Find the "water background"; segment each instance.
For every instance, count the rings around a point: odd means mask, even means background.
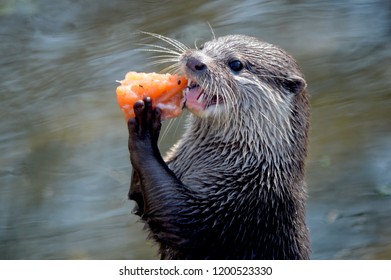
[[[303,68],[311,97],[311,139],[307,173],[309,191],[308,218],[312,242],[312,259],[391,259],[391,2],[387,0],[301,1],[278,0],[268,1],[153,1],[1,0],[0,8],[0,259],[157,259],[156,248],[147,238],[142,224],[130,212],[134,204],[126,199],[130,178],[130,166],[127,148],[127,129],[115,98],[116,80],[121,80],[127,71],[160,71],[159,67],[148,65],[152,54],[139,51],[138,43],[146,42],[139,30],[154,32],[175,38],[190,46],[212,38],[209,23],[217,36],[235,33],[252,35],[282,47],[292,54]],[[173,122],[161,142],[162,152],[171,146],[183,131],[183,117]]]

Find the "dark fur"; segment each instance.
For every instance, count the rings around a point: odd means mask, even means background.
[[[267,44],[267,55],[272,57],[270,49],[276,52],[277,59],[271,67],[262,61],[252,61],[252,65],[242,74],[261,80],[269,86],[273,92],[283,95],[282,100],[288,104],[290,109],[283,121],[290,125],[281,125],[281,130],[285,128],[285,138],[281,138],[263,118],[255,119],[248,117],[238,118],[261,105],[257,99],[249,98],[248,109],[244,110],[238,100],[239,106],[229,124],[214,121],[213,116],[202,118],[192,116],[185,134],[167,160],[168,164],[163,160],[157,145],[160,129],[160,113],[158,109],[153,110],[150,99],[135,103],[136,118],[129,121],[129,148],[134,172],[129,197],[137,202],[139,208],[136,212],[149,227],[151,237],[160,244],[161,259],[309,259],[309,247],[308,232],[305,221],[305,203],[304,162],[307,154],[308,124],[308,104],[304,80],[294,60],[278,48]],[[196,57],[199,52],[215,60],[219,58],[212,51],[219,47],[224,51],[225,45],[218,41],[205,45],[205,50],[187,51],[186,57]],[[235,40],[240,41],[244,48],[248,42],[256,46],[262,43],[254,38],[242,36],[228,36],[223,39],[235,46]],[[200,78],[200,73],[186,73],[194,78]],[[209,79],[215,73],[202,73],[203,77]],[[245,125],[239,125],[237,119],[244,119]],[[277,113],[278,107],[270,110],[269,114]],[[225,79],[235,79],[227,72]],[[257,68],[262,62],[267,66]],[[206,63],[207,67],[213,69],[212,65]],[[246,89],[240,94],[251,92]],[[261,52],[262,48],[251,51]],[[245,52],[241,52],[245,59]]]

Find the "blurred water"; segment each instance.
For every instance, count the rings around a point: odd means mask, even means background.
[[[136,32],[142,30],[160,33],[192,45],[197,40],[207,40],[212,37],[208,22],[218,36],[233,33],[250,34],[281,46],[297,59],[305,72],[311,95],[312,115],[311,142],[307,176],[309,191],[308,217],[313,249],[312,259],[391,259],[391,166],[391,5],[389,1],[221,1],[147,1],[7,0],[0,3],[0,259],[139,259],[156,258],[155,248],[147,238],[143,226],[130,211],[133,206],[126,198],[130,179],[130,167],[127,148],[127,130],[115,99],[116,80],[121,79],[127,71],[160,71],[147,63],[150,54],[138,51],[137,43],[143,42],[143,36]],[[161,143],[162,151],[171,146],[180,135],[183,118],[173,123]]]

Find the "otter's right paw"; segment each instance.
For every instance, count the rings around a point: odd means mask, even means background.
[[[142,158],[148,155],[153,155],[158,149],[157,141],[160,133],[161,125],[161,112],[159,108],[153,109],[152,106],[152,102],[151,98],[147,97],[143,100],[137,101],[134,105],[135,118],[131,118],[128,122],[129,138],[128,146],[130,152],[133,165],[137,164],[138,161],[144,159]]]

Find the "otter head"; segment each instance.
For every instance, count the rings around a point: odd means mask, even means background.
[[[189,80],[189,86],[186,92],[186,107],[194,114],[201,118],[216,118],[228,120],[239,119],[241,114],[245,114],[256,120],[262,120],[270,126],[279,127],[284,126],[288,123],[289,115],[292,110],[293,99],[305,91],[306,83],[297,64],[291,56],[276,46],[260,41],[256,38],[243,35],[228,35],[205,43],[203,47],[198,49],[186,49],[179,58],[179,65],[182,71]]]

